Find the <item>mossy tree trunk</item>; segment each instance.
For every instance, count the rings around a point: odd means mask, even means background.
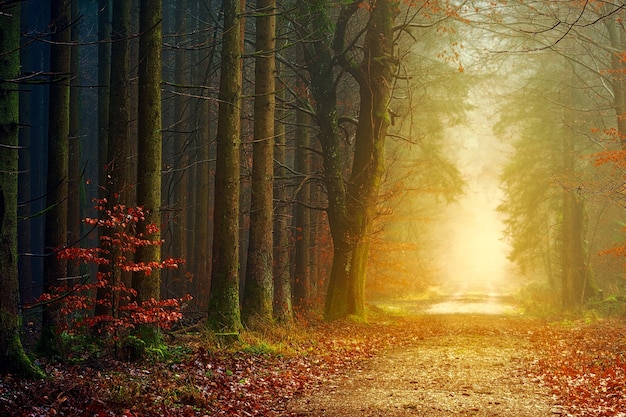
[[[275,105],[275,66],[276,0],[256,0],[255,84],[254,113],[254,132],[251,195],[250,230],[245,284],[242,311],[242,317],[247,327],[273,321],[273,209],[274,127]]]
[[[70,83],[70,95],[68,157],[68,225],[67,242],[68,246],[81,244],[81,187],[81,152],[80,129],[80,116],[81,112],[79,67],[80,63],[79,28],[78,23],[71,26],[71,37],[72,41],[70,71],[71,76]],[[79,282],[80,266],[74,262],[68,262],[67,269],[68,276],[75,282]],[[71,1],[71,20],[76,22],[80,19],[79,1]]]
[[[290,324],[293,319],[292,288],[289,261],[289,249],[288,210],[289,206],[287,203],[288,195],[287,191],[288,177],[286,150],[286,130],[283,120],[287,113],[282,105],[277,105],[275,113],[275,159],[276,163],[274,167],[274,224],[273,228],[274,248],[274,262],[273,269],[274,289],[273,312],[275,320],[279,323]],[[281,66],[278,61],[276,65],[277,73],[277,100],[280,104],[285,102],[285,86],[280,82],[281,76]],[[278,49],[285,45],[283,40],[277,47]]]
[[[112,20],[111,35],[113,40],[110,57],[111,63],[109,89],[109,102],[107,106],[109,115],[107,132],[108,132],[107,146],[105,150],[106,160],[107,183],[102,185],[110,206],[121,204],[129,205],[130,199],[130,191],[129,187],[131,150],[130,125],[131,114],[130,107],[130,44],[131,2],[123,0],[114,0],[112,6]],[[117,316],[119,304],[118,294],[110,289],[119,285],[122,281],[122,272],[114,261],[122,255],[118,247],[110,247],[110,265],[99,265],[99,271],[108,276],[109,286],[98,288],[97,295],[98,302],[95,309],[95,314]],[[103,231],[111,237],[122,230],[108,228]],[[127,258],[133,255],[125,252]]]
[[[333,258],[328,287],[326,305],[336,306],[340,299],[346,301],[349,263],[352,254],[349,244],[349,219],[347,209],[347,192],[344,177],[344,157],[342,153],[337,114],[337,96],[334,69],[334,58],[328,42],[330,37],[327,10],[323,0],[310,0],[299,3],[303,17],[310,14],[310,22],[305,32],[299,35],[308,41],[303,44],[305,65],[310,77],[311,93],[315,107],[315,117],[318,127],[318,139],[322,147],[323,170],[323,179],[326,189],[328,204],[327,211],[330,229],[333,240]],[[326,314],[327,318],[333,318]]]
[[[98,90],[98,182],[101,187],[99,187],[99,197],[107,197],[106,187],[103,186],[108,182],[107,159],[109,116],[109,88],[111,64],[110,62],[111,48],[110,35],[111,37],[111,15],[112,13],[111,0],[98,0],[98,85],[100,86]]]
[[[190,227],[190,220],[187,215],[189,203],[193,197],[188,195],[187,191],[192,171],[190,167],[189,154],[191,135],[185,132],[191,132],[190,125],[190,112],[189,99],[181,94],[177,94],[174,99],[174,116],[178,131],[183,133],[176,133],[173,138],[176,158],[176,165],[180,170],[173,174],[173,204],[176,210],[172,224],[172,256],[176,259],[181,259],[191,261],[188,257],[188,250],[187,231]],[[187,53],[184,49],[188,42],[187,0],[176,0],[175,26],[178,33],[176,38],[177,42],[182,48],[175,51],[175,83],[180,86],[189,84],[189,64],[187,58]],[[188,292],[186,276],[187,263],[181,263],[177,269],[167,275],[172,277],[167,284],[168,294],[173,294],[177,297],[181,297]]]
[[[160,226],[162,145],[161,116],[161,92],[162,0],[141,0],[139,28],[140,34],[138,78],[138,124],[137,205],[143,207],[147,212],[145,220],[138,225],[138,233],[156,242],[160,241],[160,231],[149,231],[149,225]],[[132,286],[137,292],[137,299],[139,303],[153,299],[160,300],[160,270],[156,267],[149,273],[143,271],[132,274]],[[136,262],[161,262],[160,245],[147,245],[139,248],[136,254]],[[149,344],[159,343],[158,328],[151,326],[143,326],[139,335]]]
[[[240,167],[240,111],[242,79],[241,57],[242,53],[241,0],[223,0],[224,31],[222,37],[221,69],[220,78],[215,185],[213,243],[212,252],[211,287],[209,301],[208,324],[214,331],[226,333],[238,333],[242,328],[239,304],[239,221]]]
[[[66,262],[57,258],[56,251],[66,246],[67,238],[69,129],[69,113],[71,58],[71,20],[69,0],[51,0],[51,26],[52,30],[50,52],[50,71],[53,77],[49,89],[48,157],[46,202],[47,208],[45,226],[44,293],[50,293],[53,287],[61,285],[67,274]],[[49,353],[55,350],[55,334],[58,317],[57,307],[54,303],[45,305],[43,309],[42,332],[39,343],[39,350]]]
[[[368,248],[367,236],[375,211],[377,197],[384,170],[383,148],[390,120],[388,107],[391,95],[392,73],[396,65],[396,60],[393,55],[393,23],[399,11],[398,0],[379,0],[370,6],[369,20],[366,27],[362,61],[358,63],[346,56],[348,26],[352,18],[361,8],[361,1],[354,1],[343,6],[337,19],[332,39],[327,32],[329,18],[322,0],[307,1],[313,24],[312,48],[308,48],[307,65],[310,74],[324,160],[324,177],[328,198],[328,214],[333,243],[333,263],[327,291],[324,314],[327,319],[335,319],[350,315],[364,316],[364,289],[366,261]],[[343,179],[344,170],[339,137],[335,86],[333,66],[336,61],[359,85],[360,102],[353,161],[348,184]]]
[[[589,262],[587,247],[587,226],[588,220],[582,186],[578,185],[580,156],[582,152],[577,144],[580,140],[574,130],[566,127],[562,133],[563,176],[564,180],[561,228],[561,292],[562,310],[569,312],[578,312],[584,303],[590,298],[596,295],[597,289],[592,268]],[[564,114],[565,126],[574,126],[576,121],[571,111],[566,109]],[[569,94],[571,103],[576,103],[575,92],[570,87]],[[570,77],[574,77],[574,73],[570,73]]]
[[[25,353],[20,339],[19,292],[17,242],[18,151],[18,133],[19,111],[18,85],[10,81],[18,78],[20,69],[20,6],[18,2],[11,5],[0,6],[0,295],[0,358],[0,373],[10,372],[29,377],[43,377],[43,373],[33,365]]]
[[[196,236],[194,253],[195,263],[194,282],[195,303],[199,310],[207,311],[208,306],[208,300],[210,288],[211,260],[210,254],[211,240],[211,209],[210,205],[213,187],[210,162],[214,120],[213,102],[209,99],[207,89],[203,88],[196,110],[198,160],[197,169],[197,179],[193,187],[196,194],[195,222]],[[204,64],[195,66],[196,79],[201,80],[203,87],[211,85],[212,74],[216,67],[215,58],[218,41],[218,29],[217,24],[211,36],[210,42],[213,46],[206,56],[202,56]],[[210,9],[204,1],[198,0],[197,5],[199,19],[195,20],[198,25],[198,38],[195,42],[205,42],[202,22],[210,20],[211,13]]]
[[[298,312],[306,314],[313,304],[311,294],[311,259],[310,255],[311,235],[310,231],[311,203],[310,199],[311,185],[310,177],[311,169],[311,143],[310,126],[311,118],[303,109],[296,109],[295,143],[295,156],[294,167],[295,171],[302,174],[297,188],[298,192],[295,196],[296,204],[294,208],[294,231],[295,243],[293,289],[293,298],[295,306]],[[304,96],[306,89],[303,80],[296,80],[296,89]],[[303,62],[302,49],[298,47],[297,62]]]
[[[358,82],[360,95],[359,116],[356,133],[354,159],[348,187],[348,211],[351,215],[356,232],[352,238],[354,249],[350,268],[347,305],[349,314],[364,316],[364,293],[370,228],[376,214],[378,195],[385,169],[384,146],[391,117],[388,107],[391,99],[391,86],[393,82],[393,73],[397,65],[397,60],[394,56],[393,22],[399,11],[399,2],[395,0],[378,0],[372,9],[364,44],[364,57],[359,67],[354,66],[351,62],[346,61],[343,65]]]

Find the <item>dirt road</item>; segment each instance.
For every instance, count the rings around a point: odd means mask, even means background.
[[[406,331],[416,334],[408,342],[388,349],[381,355],[365,361],[358,368],[339,372],[330,380],[322,382],[313,390],[295,399],[290,405],[290,415],[303,416],[433,416],[497,416],[534,417],[559,415],[559,408],[553,404],[550,394],[528,376],[528,370],[535,358],[529,342],[530,335],[543,324],[538,321],[511,315],[478,315],[466,314],[422,315],[412,317]]]

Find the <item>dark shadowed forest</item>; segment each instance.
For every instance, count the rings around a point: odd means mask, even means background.
[[[621,0],[417,0],[0,0],[0,375],[0,415],[132,416],[277,415],[428,415],[626,415],[624,342],[626,225],[626,7]],[[503,380],[489,389],[488,380]]]

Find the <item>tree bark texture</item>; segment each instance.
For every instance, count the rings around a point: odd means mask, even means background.
[[[161,120],[161,92],[162,0],[140,0],[140,32],[138,80],[138,124],[137,205],[143,207],[147,212],[145,220],[138,225],[138,233],[154,241],[160,241],[160,232],[156,231],[149,233],[148,225],[160,226],[162,143]],[[160,269],[154,268],[149,275],[143,271],[133,274],[133,287],[137,292],[137,302],[160,298]],[[138,262],[160,262],[160,245],[148,245],[139,248],[135,257]],[[145,335],[149,342],[153,343],[151,335]]]
[[[177,259],[187,259],[187,233],[188,225],[187,210],[190,198],[187,193],[188,184],[190,178],[189,157],[188,153],[191,135],[185,132],[190,132],[189,110],[189,99],[181,95],[176,95],[174,101],[174,116],[178,131],[183,133],[174,134],[174,155],[178,155],[175,166],[179,168],[173,177],[173,204],[175,208],[172,225],[172,256]],[[176,30],[180,32],[176,38],[178,43],[182,48],[187,42],[187,0],[177,0],[175,22]],[[182,264],[168,275],[172,276],[167,289],[172,296],[181,297],[187,293],[185,274],[187,269],[186,264]],[[180,49],[175,52],[175,84],[180,85],[189,85],[188,66],[185,49]]]
[[[296,120],[295,139],[296,143],[295,158],[295,170],[303,175],[302,182],[298,187],[299,191],[296,196],[296,204],[294,208],[294,216],[295,224],[294,236],[295,240],[294,244],[295,250],[294,262],[293,295],[295,307],[301,313],[305,313],[312,307],[310,266],[311,266],[310,248],[311,244],[310,213],[311,201],[310,197],[311,187],[310,175],[311,171],[311,139],[309,129],[310,118],[303,110],[296,110]],[[300,83],[298,91],[305,91],[305,86]]]
[[[20,338],[19,293],[17,241],[18,151],[18,133],[19,109],[18,86],[10,81],[16,79],[20,72],[20,4],[0,6],[0,295],[0,373],[10,372],[29,377],[43,377],[42,372],[33,365],[25,353]]]
[[[80,245],[81,237],[81,191],[82,187],[81,178],[81,168],[80,113],[80,88],[79,84],[80,52],[78,44],[79,38],[79,24],[73,24],[71,28],[71,39],[74,44],[71,48],[70,79],[70,97],[68,155],[68,225],[67,246]],[[77,281],[80,274],[80,265],[70,261],[67,266],[67,275]],[[79,21],[79,1],[71,1],[71,21],[75,22]]]
[[[626,10],[623,10],[610,19],[607,19],[606,23],[611,45],[610,45],[613,52],[612,57],[610,76],[614,97],[613,102],[617,123],[619,137],[623,149],[626,149],[626,63],[622,55],[626,49],[626,33],[624,30],[624,19],[626,19]]]
[[[100,190],[99,197],[106,197],[106,190],[104,186],[108,182],[107,177],[107,158],[109,118],[109,89],[111,65],[111,43],[109,42],[111,35],[111,0],[98,0],[98,84],[100,87],[98,90],[98,183],[103,187],[99,187]]]
[[[274,193],[274,224],[273,228],[274,262],[273,268],[274,290],[273,310],[274,318],[277,322],[289,324],[293,319],[292,292],[289,256],[289,219],[287,199],[288,195],[286,190],[288,173],[286,167],[287,162],[286,151],[286,131],[283,119],[286,115],[283,105],[277,105],[275,113],[275,138]],[[276,82],[277,89],[276,96],[279,103],[285,101],[285,90],[280,80],[281,65],[278,61],[276,64],[278,76]]]
[[[210,204],[212,197],[214,184],[211,180],[213,176],[210,160],[213,151],[212,144],[214,117],[214,111],[213,102],[208,99],[206,89],[202,89],[202,96],[196,109],[198,115],[196,119],[198,136],[197,141],[198,152],[197,181],[195,190],[196,196],[195,224],[196,226],[194,287],[196,296],[195,303],[201,311],[207,311],[210,288],[211,264],[210,254],[212,231],[212,209]],[[196,65],[197,79],[202,80],[202,86],[210,86],[212,82],[212,74],[217,67],[214,63],[217,47],[213,46],[205,58],[206,65]],[[210,9],[202,0],[198,0],[198,8],[199,22],[207,21],[210,17]],[[217,24],[211,36],[211,44],[218,45],[218,31]],[[203,42],[205,35],[200,31],[198,42]]]
[[[275,58],[276,0],[258,0],[256,4],[255,80],[253,161],[251,195],[250,231],[245,285],[242,309],[242,317],[246,325],[251,326],[260,323],[272,322],[273,316],[273,214],[274,123],[275,103]]]
[[[561,230],[561,297],[563,311],[577,312],[586,300],[595,295],[596,290],[593,273],[588,261],[588,257],[586,245],[586,235],[588,219],[586,213],[585,203],[581,189],[574,186],[563,188],[563,196]],[[578,175],[576,166],[581,154],[576,148],[576,136],[567,130],[563,134],[563,166],[564,178],[574,180]],[[566,111],[565,117],[567,125],[571,125],[573,121],[570,112]]]
[[[109,206],[120,204],[130,205],[130,184],[131,170],[129,161],[131,156],[130,117],[130,38],[131,16],[131,2],[120,0],[114,0],[112,6],[112,18],[111,37],[113,41],[109,57],[111,62],[109,88],[109,102],[107,106],[110,117],[106,131],[108,133],[105,162],[107,175],[107,183],[102,185],[105,190]],[[122,271],[117,267],[114,261],[122,255],[118,247],[112,246],[109,253],[110,265],[99,265],[99,271],[107,276],[110,286],[99,287],[97,291],[97,298],[100,302],[96,304],[95,315],[109,315],[116,316],[119,302],[116,292],[111,292],[110,287],[117,287],[122,281]],[[102,232],[111,237],[122,230],[107,229]],[[103,300],[112,297],[110,306]],[[126,257],[133,256],[127,252]]]
[[[330,141],[321,140],[324,156],[324,164],[329,202],[328,214],[334,246],[334,258],[326,296],[325,315],[326,319],[334,319],[350,315],[364,316],[364,290],[366,262],[368,247],[367,236],[375,211],[377,198],[384,169],[384,144],[390,120],[388,107],[390,99],[392,73],[396,64],[393,54],[393,22],[399,11],[397,0],[379,0],[372,6],[364,42],[364,57],[359,66],[344,56],[346,24],[359,7],[358,1],[345,6],[339,16],[332,47],[345,70],[350,73],[359,84],[360,104],[352,168],[347,189],[340,187],[339,182],[343,183],[338,137],[336,133],[336,115],[334,123],[335,136],[327,135]],[[328,93],[319,98],[330,98]]]
[[[67,274],[66,262],[57,258],[56,251],[66,245],[67,238],[69,131],[70,65],[71,57],[70,4],[69,0],[51,0],[51,28],[53,32],[51,36],[52,43],[50,47],[50,70],[53,76],[49,89],[48,157],[45,232],[44,286],[43,291],[49,293],[54,286],[60,285]],[[42,330],[39,347],[46,352],[54,350],[55,328],[57,320],[57,308],[53,303],[43,307]]]
[[[211,286],[208,321],[210,327],[215,331],[229,333],[238,333],[242,328],[239,304],[239,246],[240,142],[240,111],[242,79],[241,56],[242,52],[241,33],[241,13],[240,0],[223,0],[224,22],[224,31],[222,37],[222,51],[220,80],[215,183],[214,216],[214,229],[212,252]]]

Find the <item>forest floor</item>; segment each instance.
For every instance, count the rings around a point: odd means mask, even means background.
[[[0,416],[260,416],[534,416],[626,416],[626,322],[622,319],[598,319],[530,318],[493,303],[489,310],[472,310],[466,301],[457,312],[426,303],[407,303],[393,313],[374,307],[368,321],[313,322],[293,329],[267,329],[263,332],[243,334],[239,343],[226,347],[202,333],[178,333],[166,349],[151,352],[147,360],[129,363],[74,350],[67,360],[37,360],[50,377],[42,381],[30,381],[8,376],[0,379]]]

